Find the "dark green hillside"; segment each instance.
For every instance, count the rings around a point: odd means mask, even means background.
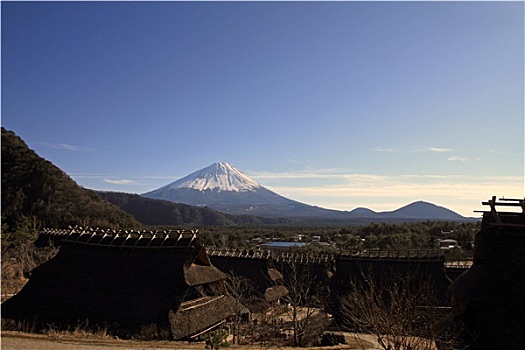
[[[102,198],[115,205],[134,216],[140,222],[147,225],[168,225],[172,226],[187,225],[206,225],[220,226],[235,225],[235,221],[223,214],[208,208],[201,208],[193,206],[161,200],[154,200],[142,197],[136,194],[132,194],[116,192],[95,192]]]
[[[44,227],[66,227],[70,225],[95,226],[111,228],[140,228],[141,224],[130,215],[113,205],[103,200],[93,192],[82,188],[60,169],[38,155],[26,145],[24,141],[13,132],[2,127],[1,134],[2,182],[1,201],[2,229],[3,233],[7,233],[19,231],[27,231]]]
[[[119,192],[105,192],[97,191],[96,193],[102,198],[124,210],[132,215],[143,224],[147,225],[166,226],[224,226],[247,225],[273,224],[282,223],[282,220],[252,216],[232,215],[220,212],[207,207],[200,207],[163,200],[146,198],[139,195]]]

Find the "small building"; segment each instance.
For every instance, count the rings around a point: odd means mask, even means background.
[[[458,241],[453,239],[444,239],[439,241],[439,245],[441,250],[446,250],[459,249],[462,248],[458,245]]]
[[[252,244],[261,244],[265,241],[260,237],[255,237],[250,240],[251,245]]]

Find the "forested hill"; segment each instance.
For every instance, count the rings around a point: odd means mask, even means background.
[[[244,215],[232,215],[220,212],[207,207],[200,207],[163,200],[146,198],[139,195],[119,192],[107,192],[97,191],[96,193],[102,198],[124,210],[132,215],[138,220],[145,225],[170,226],[192,226],[196,225],[201,226],[222,226],[245,225],[276,224],[282,224],[295,222],[291,219],[266,218]]]
[[[141,228],[142,226],[134,217],[112,204],[102,199],[94,192],[81,187],[59,168],[39,156],[27,146],[25,142],[13,132],[1,127],[1,170],[2,174],[1,187],[1,202],[2,230],[4,234],[14,232],[21,232],[44,227],[52,227],[59,228],[71,225],[94,226],[110,228]]]

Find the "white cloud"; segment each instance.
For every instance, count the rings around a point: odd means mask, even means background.
[[[255,179],[271,190],[295,200],[305,203],[333,209],[348,210],[363,206],[377,211],[394,210],[401,206],[419,200],[427,201],[444,206],[466,216],[473,216],[473,210],[483,209],[480,203],[493,195],[522,198],[524,190],[522,177],[518,176],[495,177],[487,176],[453,175],[453,176],[429,174],[423,175],[407,174],[401,175],[353,174],[327,173],[323,171],[305,173],[265,173],[261,175],[252,175]],[[336,182],[326,180],[337,180]]]
[[[385,152],[390,153],[397,152],[394,149],[390,148],[381,148],[377,147],[372,149],[373,150],[377,152]]]
[[[62,143],[57,143],[39,142],[38,144],[42,145],[46,147],[55,149],[71,151],[80,152],[90,152],[94,150],[93,148],[89,147],[78,146]]]
[[[378,197],[416,197],[435,196],[455,198],[479,198],[489,197],[494,193],[508,196],[514,194],[519,196],[519,192],[522,191],[522,184],[517,180],[513,183],[509,183],[505,182],[497,183],[486,181],[475,183],[461,183],[447,182],[425,183],[404,183],[392,179],[384,178],[381,182],[372,181],[363,181],[352,186],[277,186],[270,187],[276,191],[291,193],[303,196],[323,196],[337,198],[347,197],[351,198],[355,196]]]
[[[427,149],[430,151],[435,152],[451,152],[452,150],[453,149],[445,148],[439,148],[435,147],[431,147]]]
[[[422,148],[416,149],[402,150],[398,150],[391,148],[386,148],[377,147],[371,149],[376,152],[395,153],[410,153],[431,152],[439,152],[441,153],[446,152],[450,152],[453,150],[449,148],[435,147]]]
[[[494,149],[490,149],[485,152],[487,153],[497,154],[506,155],[519,155],[521,156],[525,154],[524,152],[513,152],[503,151]]]
[[[112,184],[121,185],[135,185],[136,183],[136,182],[132,180],[122,179],[120,180],[104,179],[104,182]]]
[[[447,158],[449,159],[447,160],[452,161],[459,161],[464,162],[468,160],[464,157],[454,156],[452,156]]]

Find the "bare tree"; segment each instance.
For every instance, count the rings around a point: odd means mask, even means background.
[[[363,274],[362,279],[353,283],[350,292],[341,299],[340,306],[344,322],[357,332],[367,333],[375,335],[381,347],[386,350],[430,350],[436,349],[436,343],[440,344],[440,349],[458,349],[450,337],[444,334],[440,334],[440,330],[436,326],[443,317],[443,308],[438,307],[432,285],[429,281],[416,281],[413,275],[390,275],[386,281],[379,282],[372,274]]]
[[[257,296],[257,293],[253,284],[248,278],[237,275],[232,272],[228,272],[230,293],[235,297],[239,304],[245,307],[245,310],[236,311],[232,324],[232,331],[233,335],[232,344],[242,344],[244,335],[242,329],[242,315],[248,313],[249,311],[247,306],[251,304]]]
[[[291,320],[291,328],[293,335],[293,346],[303,346],[317,342],[328,324],[328,318],[323,309],[325,302],[325,297],[321,291],[316,287],[316,278],[311,267],[291,260],[288,264],[288,273],[285,278],[285,285],[289,293],[285,300],[289,305],[287,311]]]
[[[54,257],[59,249],[52,245],[42,248],[37,248],[32,241],[23,241],[19,240],[11,245],[2,243],[1,256],[1,280],[2,300],[20,291],[26,283],[27,279],[25,275],[38,266]]]

